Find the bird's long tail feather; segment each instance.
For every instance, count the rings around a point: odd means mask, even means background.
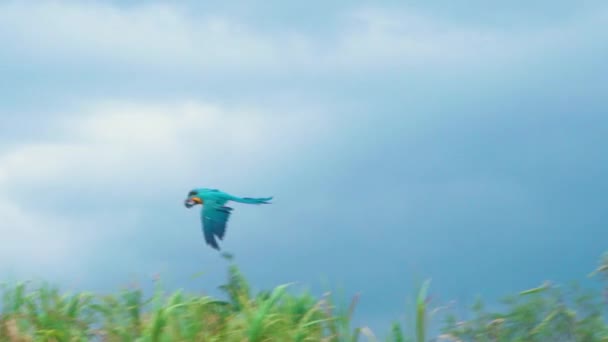
[[[235,202],[250,204],[270,204],[270,200],[274,197],[258,198],[242,197],[232,196],[231,200]]]

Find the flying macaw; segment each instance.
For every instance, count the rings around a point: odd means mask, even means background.
[[[274,197],[261,198],[237,197],[216,189],[198,188],[190,191],[187,198],[184,203],[186,208],[191,208],[197,204],[202,205],[201,214],[202,227],[206,243],[215,249],[219,251],[220,249],[215,238],[216,235],[221,241],[225,233],[227,223],[233,208],[224,205],[229,201],[251,204],[270,204],[268,201]]]

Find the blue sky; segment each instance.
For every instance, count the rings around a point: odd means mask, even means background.
[[[278,1],[217,3],[179,2],[3,2],[0,6],[0,211],[0,272],[8,277],[40,277],[73,287],[112,290],[136,276],[143,278],[162,271],[170,286],[212,291],[225,277],[225,263],[202,241],[197,210],[186,210],[181,203],[192,187],[215,187],[242,196],[276,196],[273,206],[237,205],[222,248],[235,253],[240,266],[259,288],[297,280],[319,290],[323,276],[349,293],[363,292],[359,318],[381,331],[402,314],[415,281],[431,276],[435,299],[469,301],[479,293],[491,299],[544,282],[583,279],[607,246],[605,195],[608,158],[604,151],[608,129],[606,95],[608,39],[601,29],[608,18],[608,8],[604,1],[512,1],[501,5],[484,1],[443,2],[349,1],[290,4]],[[189,276],[200,271],[206,274],[195,282]]]

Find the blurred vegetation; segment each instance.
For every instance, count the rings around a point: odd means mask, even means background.
[[[381,341],[368,327],[353,327],[352,319],[358,300],[357,295],[347,305],[337,305],[334,296],[328,293],[318,299],[308,292],[296,294],[289,290],[290,284],[280,285],[272,290],[255,293],[232,260],[229,266],[227,283],[221,287],[227,299],[223,300],[181,292],[165,293],[159,283],[150,298],[146,298],[140,288],[130,288],[113,295],[96,295],[89,293],[64,294],[54,287],[44,283],[32,289],[25,283],[2,286],[2,310],[0,316],[0,341],[20,342],[25,341],[231,341],[325,341],[330,342],[363,341]],[[600,280],[605,290],[601,293],[575,286],[564,288],[547,282],[536,288],[523,291],[504,300],[505,312],[488,312],[480,299],[470,310],[471,319],[460,319],[449,309],[431,308],[427,295],[430,285],[429,281],[422,283],[415,302],[413,322],[394,322],[385,341],[409,341],[413,342],[436,341],[524,341],[528,342],[543,341],[608,341],[608,325],[606,321],[608,304],[608,254],[606,254],[595,271],[589,275]],[[439,336],[429,336],[428,321],[437,319],[439,312],[443,317]]]

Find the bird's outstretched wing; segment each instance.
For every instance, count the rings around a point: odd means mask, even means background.
[[[219,247],[215,238],[217,236],[221,241],[225,234],[227,222],[233,209],[224,205],[225,201],[205,201],[201,215],[202,226],[205,240],[207,244],[219,251]]]

